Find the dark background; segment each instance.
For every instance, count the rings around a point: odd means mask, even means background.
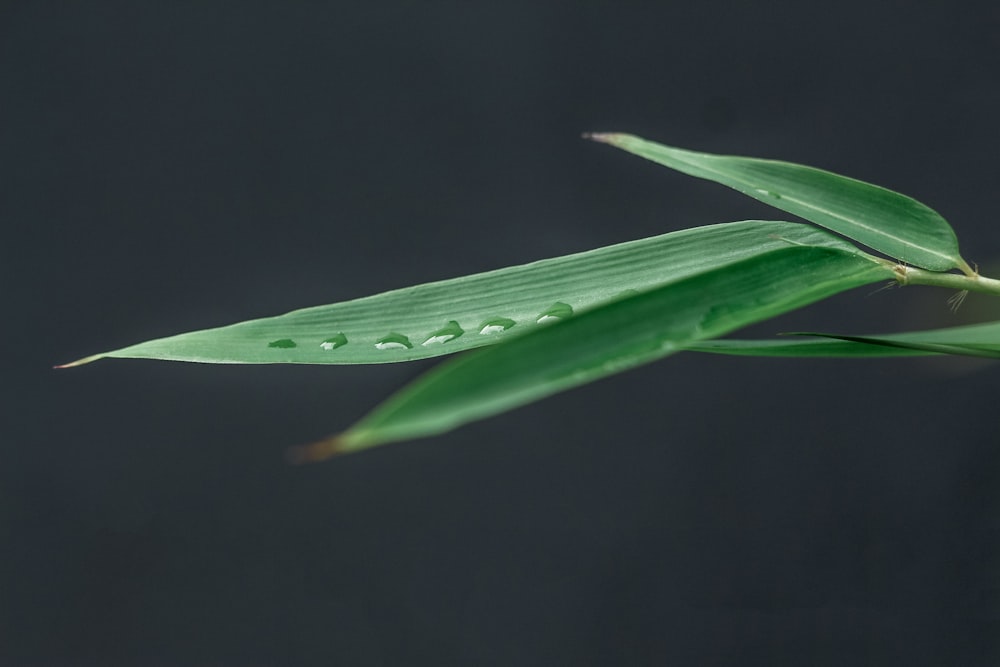
[[[619,129],[684,147],[805,162],[902,190],[939,209],[956,227],[966,256],[986,268],[1000,253],[996,212],[1000,146],[1000,11],[993,2],[552,3],[506,2],[0,2],[0,212],[5,310],[0,483],[0,665],[994,665],[1000,663],[1000,462],[996,363],[957,360],[793,361],[682,355],[441,436],[298,469],[282,463],[283,449],[342,429],[429,364],[370,367],[233,367],[116,360],[60,372],[51,365],[141,340],[581,250],[701,224],[758,217],[787,217],[740,195],[579,139],[581,131]],[[939,289],[856,291],[755,329],[759,335],[800,328],[861,332],[961,324],[999,314],[989,299],[971,299],[956,317]]]

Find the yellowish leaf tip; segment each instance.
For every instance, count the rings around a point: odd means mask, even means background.
[[[62,369],[81,366],[103,358],[103,355],[97,354],[98,355],[93,355],[74,361],[65,364],[53,366],[54,369]]]

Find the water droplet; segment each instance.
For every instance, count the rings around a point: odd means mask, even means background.
[[[320,343],[320,347],[325,350],[332,350],[347,344],[348,340],[345,334],[340,332]]]
[[[776,199],[781,199],[781,195],[777,192],[771,191],[764,189],[755,189],[755,193]]]
[[[391,331],[389,334],[380,338],[376,341],[375,347],[380,350],[412,349],[413,345],[405,335],[399,334]]]
[[[506,318],[493,318],[485,322],[480,326],[479,333],[482,335],[490,335],[503,332],[516,325],[516,321]]]
[[[430,334],[428,338],[421,345],[426,346],[446,343],[464,334],[464,330],[460,326],[457,321],[452,320],[444,327]]]
[[[281,339],[269,342],[268,345],[269,348],[294,348],[298,346],[293,340],[285,338],[287,339]]]
[[[567,318],[573,315],[573,310],[571,306],[562,302],[557,302],[537,317],[536,322],[541,324]]]

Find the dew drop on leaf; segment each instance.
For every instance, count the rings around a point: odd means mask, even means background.
[[[347,344],[348,340],[345,334],[340,332],[333,336],[324,340],[324,341],[320,343],[320,347],[325,350],[332,350]]]
[[[503,332],[511,328],[516,324],[514,320],[507,318],[493,318],[480,325],[479,333],[482,335],[490,335]]]
[[[269,348],[294,348],[298,345],[291,339],[285,339],[281,339],[269,342],[268,345]]]
[[[421,345],[426,346],[446,343],[464,334],[464,330],[460,326],[457,321],[452,320],[444,327],[430,334],[428,338]]]
[[[380,350],[410,349],[414,346],[405,335],[399,334],[391,331],[389,334],[380,338],[376,341],[375,347]]]
[[[542,323],[551,322],[567,318],[573,315],[573,310],[571,306],[562,302],[556,302],[549,308],[539,315],[535,322]]]

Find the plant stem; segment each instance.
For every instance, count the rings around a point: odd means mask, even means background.
[[[976,274],[968,275],[934,272],[916,268],[903,266],[898,264],[893,267],[900,285],[919,285],[936,286],[978,292],[1000,296],[1000,280],[989,278]]]

